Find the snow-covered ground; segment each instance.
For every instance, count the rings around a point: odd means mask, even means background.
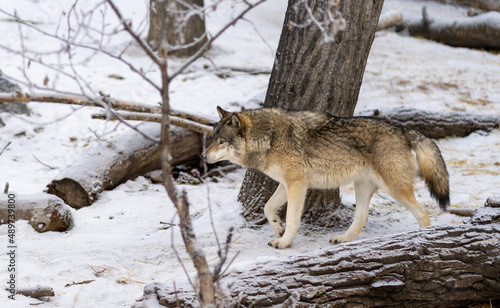
[[[16,222],[17,251],[16,268],[17,288],[44,285],[53,287],[56,295],[39,307],[128,307],[141,297],[144,285],[155,281],[166,282],[184,278],[185,274],[176,256],[177,251],[188,272],[192,272],[192,266],[184,250],[177,227],[163,230],[161,222],[171,222],[175,217],[175,211],[162,186],[140,177],[101,194],[93,206],[72,211],[73,225],[67,232],[38,233],[25,221]],[[405,105],[428,110],[500,114],[500,55],[483,51],[449,47],[435,42],[404,36],[388,31],[380,31],[376,36],[369,59],[356,111]],[[170,88],[173,108],[216,117],[215,105],[231,110],[258,107],[247,102],[266,90],[269,76],[238,73],[227,79],[218,78],[215,66],[271,70],[286,7],[286,1],[269,0],[231,28],[215,44],[208,54],[210,60],[201,59],[175,80]],[[12,142],[0,157],[0,186],[9,181],[11,191],[21,194],[39,193],[66,166],[87,149],[126,130],[122,124],[89,119],[93,109],[47,104],[30,103],[31,117],[0,114],[6,126],[0,128],[0,149]],[[274,236],[268,224],[259,229],[247,228],[241,216],[237,196],[245,170],[237,170],[218,182],[196,186],[180,185],[188,194],[194,216],[195,231],[211,265],[218,261],[215,233],[223,241],[230,226],[237,228],[230,255],[240,252],[233,266],[241,266],[249,262],[286,257],[325,248],[333,232],[302,229],[290,249],[276,250],[266,245]],[[500,131],[496,130],[489,133],[479,132],[464,138],[450,138],[438,141],[450,173],[451,187],[451,207],[481,207],[488,196],[500,194]],[[89,61],[84,61],[92,52],[76,48],[73,61],[78,74],[91,83],[92,88],[117,98],[153,104],[159,101],[159,96],[152,87],[118,61],[97,54]],[[417,229],[417,223],[408,211],[393,202],[387,194],[380,192],[373,197],[370,218],[359,239]],[[47,31],[65,31],[65,21],[59,22],[60,14],[69,12],[72,1],[44,0],[19,0],[2,3],[3,10],[16,13],[29,20],[41,22],[40,27]],[[15,301],[7,299],[7,225],[0,227],[0,307],[27,307],[40,301],[18,295]],[[430,16],[466,16],[466,10],[432,2],[387,0],[384,8],[419,13],[422,5],[427,5]],[[80,85],[34,62],[26,65],[29,78],[40,85],[47,76],[49,86],[54,85],[61,91],[78,93]],[[430,209],[432,224],[461,223],[462,218],[440,211],[420,181],[416,186],[417,198]],[[138,28],[147,29],[145,18],[149,1],[117,1],[123,13]],[[238,5],[221,4],[207,16],[207,28],[214,33],[234,15]],[[23,80],[21,58],[0,48],[0,69],[6,74]],[[60,47],[52,40],[28,29],[23,29],[24,47],[45,51]],[[3,34],[2,45],[19,48],[19,26],[0,13],[0,28]],[[147,72],[152,79],[158,80],[159,74],[137,46],[131,45],[125,56]],[[131,39],[122,32],[106,43],[107,48],[123,48]],[[352,185],[341,189],[343,203],[351,209],[354,202]],[[50,55],[43,63],[55,63],[67,71],[64,60]],[[91,8],[98,0],[80,1],[81,8]],[[108,23],[117,23],[109,9],[103,12]],[[174,59],[169,63],[171,71],[180,66],[182,60]],[[92,22],[99,28],[101,15],[96,13]],[[51,169],[38,162],[35,157],[58,169]],[[111,74],[120,75],[123,79],[109,78]]]

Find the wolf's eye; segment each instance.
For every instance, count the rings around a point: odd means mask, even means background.
[[[225,140],[220,139],[219,142],[220,146],[221,145],[225,143]]]

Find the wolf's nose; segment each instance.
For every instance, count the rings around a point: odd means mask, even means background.
[[[206,161],[206,156],[203,152],[200,156],[200,158],[202,161]]]

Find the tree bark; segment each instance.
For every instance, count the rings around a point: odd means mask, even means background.
[[[30,113],[26,105],[27,104],[16,104],[0,102],[0,113],[6,112],[7,113],[30,115]],[[5,78],[0,69],[0,93],[13,93],[17,92],[21,90],[18,85],[11,82]],[[5,126],[5,124],[0,117],[0,127]]]
[[[339,9],[346,21],[346,30],[335,37],[335,42],[325,42],[323,32],[314,24],[307,25],[308,15],[304,5],[299,5],[300,1],[293,0],[289,2],[264,105],[266,107],[279,107],[287,109],[324,111],[339,116],[352,116],[356,104],[368,56],[373,40],[383,2],[379,0],[341,1]],[[248,170],[238,197],[243,204],[243,215],[248,222],[257,224],[264,223],[263,207],[278,185],[260,172]],[[340,198],[338,189],[323,191],[315,190],[309,191],[305,204],[303,222],[313,222],[325,227],[335,226],[339,215],[334,209],[340,206]],[[327,7],[329,0],[306,1],[315,14]]]
[[[160,154],[160,143],[141,137],[136,131],[131,131],[100,145],[83,154],[69,166],[58,174],[48,186],[48,193],[57,195],[73,208],[79,208],[91,205],[96,200],[99,193],[105,190],[111,189],[128,180],[151,171],[161,169]],[[172,147],[173,165],[196,161],[201,153],[201,139],[199,134],[180,128],[171,129],[170,140]],[[144,133],[155,138],[160,137],[160,125],[153,123],[149,123],[138,128]]]
[[[494,115],[472,114],[466,114],[458,112],[447,112],[441,113],[421,110],[409,107],[401,107],[395,108],[379,109],[361,112],[359,115],[364,116],[374,116],[383,118],[400,124],[406,127],[418,130],[428,137],[435,139],[449,137],[465,137],[478,130],[489,131],[500,128],[500,115]]]
[[[418,37],[422,37],[456,47],[481,48],[500,50],[500,12],[490,12],[471,17],[454,19],[440,20],[432,19],[428,16],[425,5],[422,9],[422,18],[413,18],[410,16],[406,16],[401,24],[396,27],[397,32],[407,29],[410,35]]]
[[[474,302],[500,299],[500,208],[480,208],[467,224],[434,226],[414,231],[342,244],[310,254],[256,264],[248,267],[243,271],[233,271],[222,281],[227,284],[229,296],[224,307],[282,307],[285,301],[293,302],[292,296],[296,298],[295,307],[449,307],[464,306]],[[193,295],[190,291],[180,288],[178,283],[176,290],[166,284],[156,283],[145,287],[144,301],[156,302],[168,307],[177,307],[178,302],[183,308]]]
[[[161,37],[166,33],[167,41],[169,46],[168,51],[170,55],[183,56],[190,56],[196,53],[207,41],[204,14],[204,0],[168,0],[164,1],[154,0],[150,0],[150,26],[147,40],[156,51],[160,47]]]
[[[11,194],[4,194],[0,201],[0,223],[4,224],[10,221],[25,220],[38,232],[57,231],[64,231],[70,226],[71,220],[71,213],[68,206],[58,197],[46,194],[20,195],[9,193]],[[13,200],[15,208],[13,213],[11,217],[9,211],[11,203],[9,203],[9,199]]]

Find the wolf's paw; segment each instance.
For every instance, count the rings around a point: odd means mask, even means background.
[[[290,247],[292,243],[290,242],[284,241],[283,238],[276,238],[268,243],[268,245],[277,249],[281,249],[285,248]]]
[[[283,236],[285,231],[285,227],[283,226],[282,222],[277,220],[272,220],[274,221],[270,221],[271,226],[273,230],[277,237],[281,237]]]
[[[282,225],[280,225],[280,226],[276,228],[275,233],[278,237],[282,237],[284,235],[285,231],[285,227]]]
[[[350,239],[347,239],[343,236],[335,236],[331,238],[330,241],[331,244],[339,244],[343,243],[350,242]]]

